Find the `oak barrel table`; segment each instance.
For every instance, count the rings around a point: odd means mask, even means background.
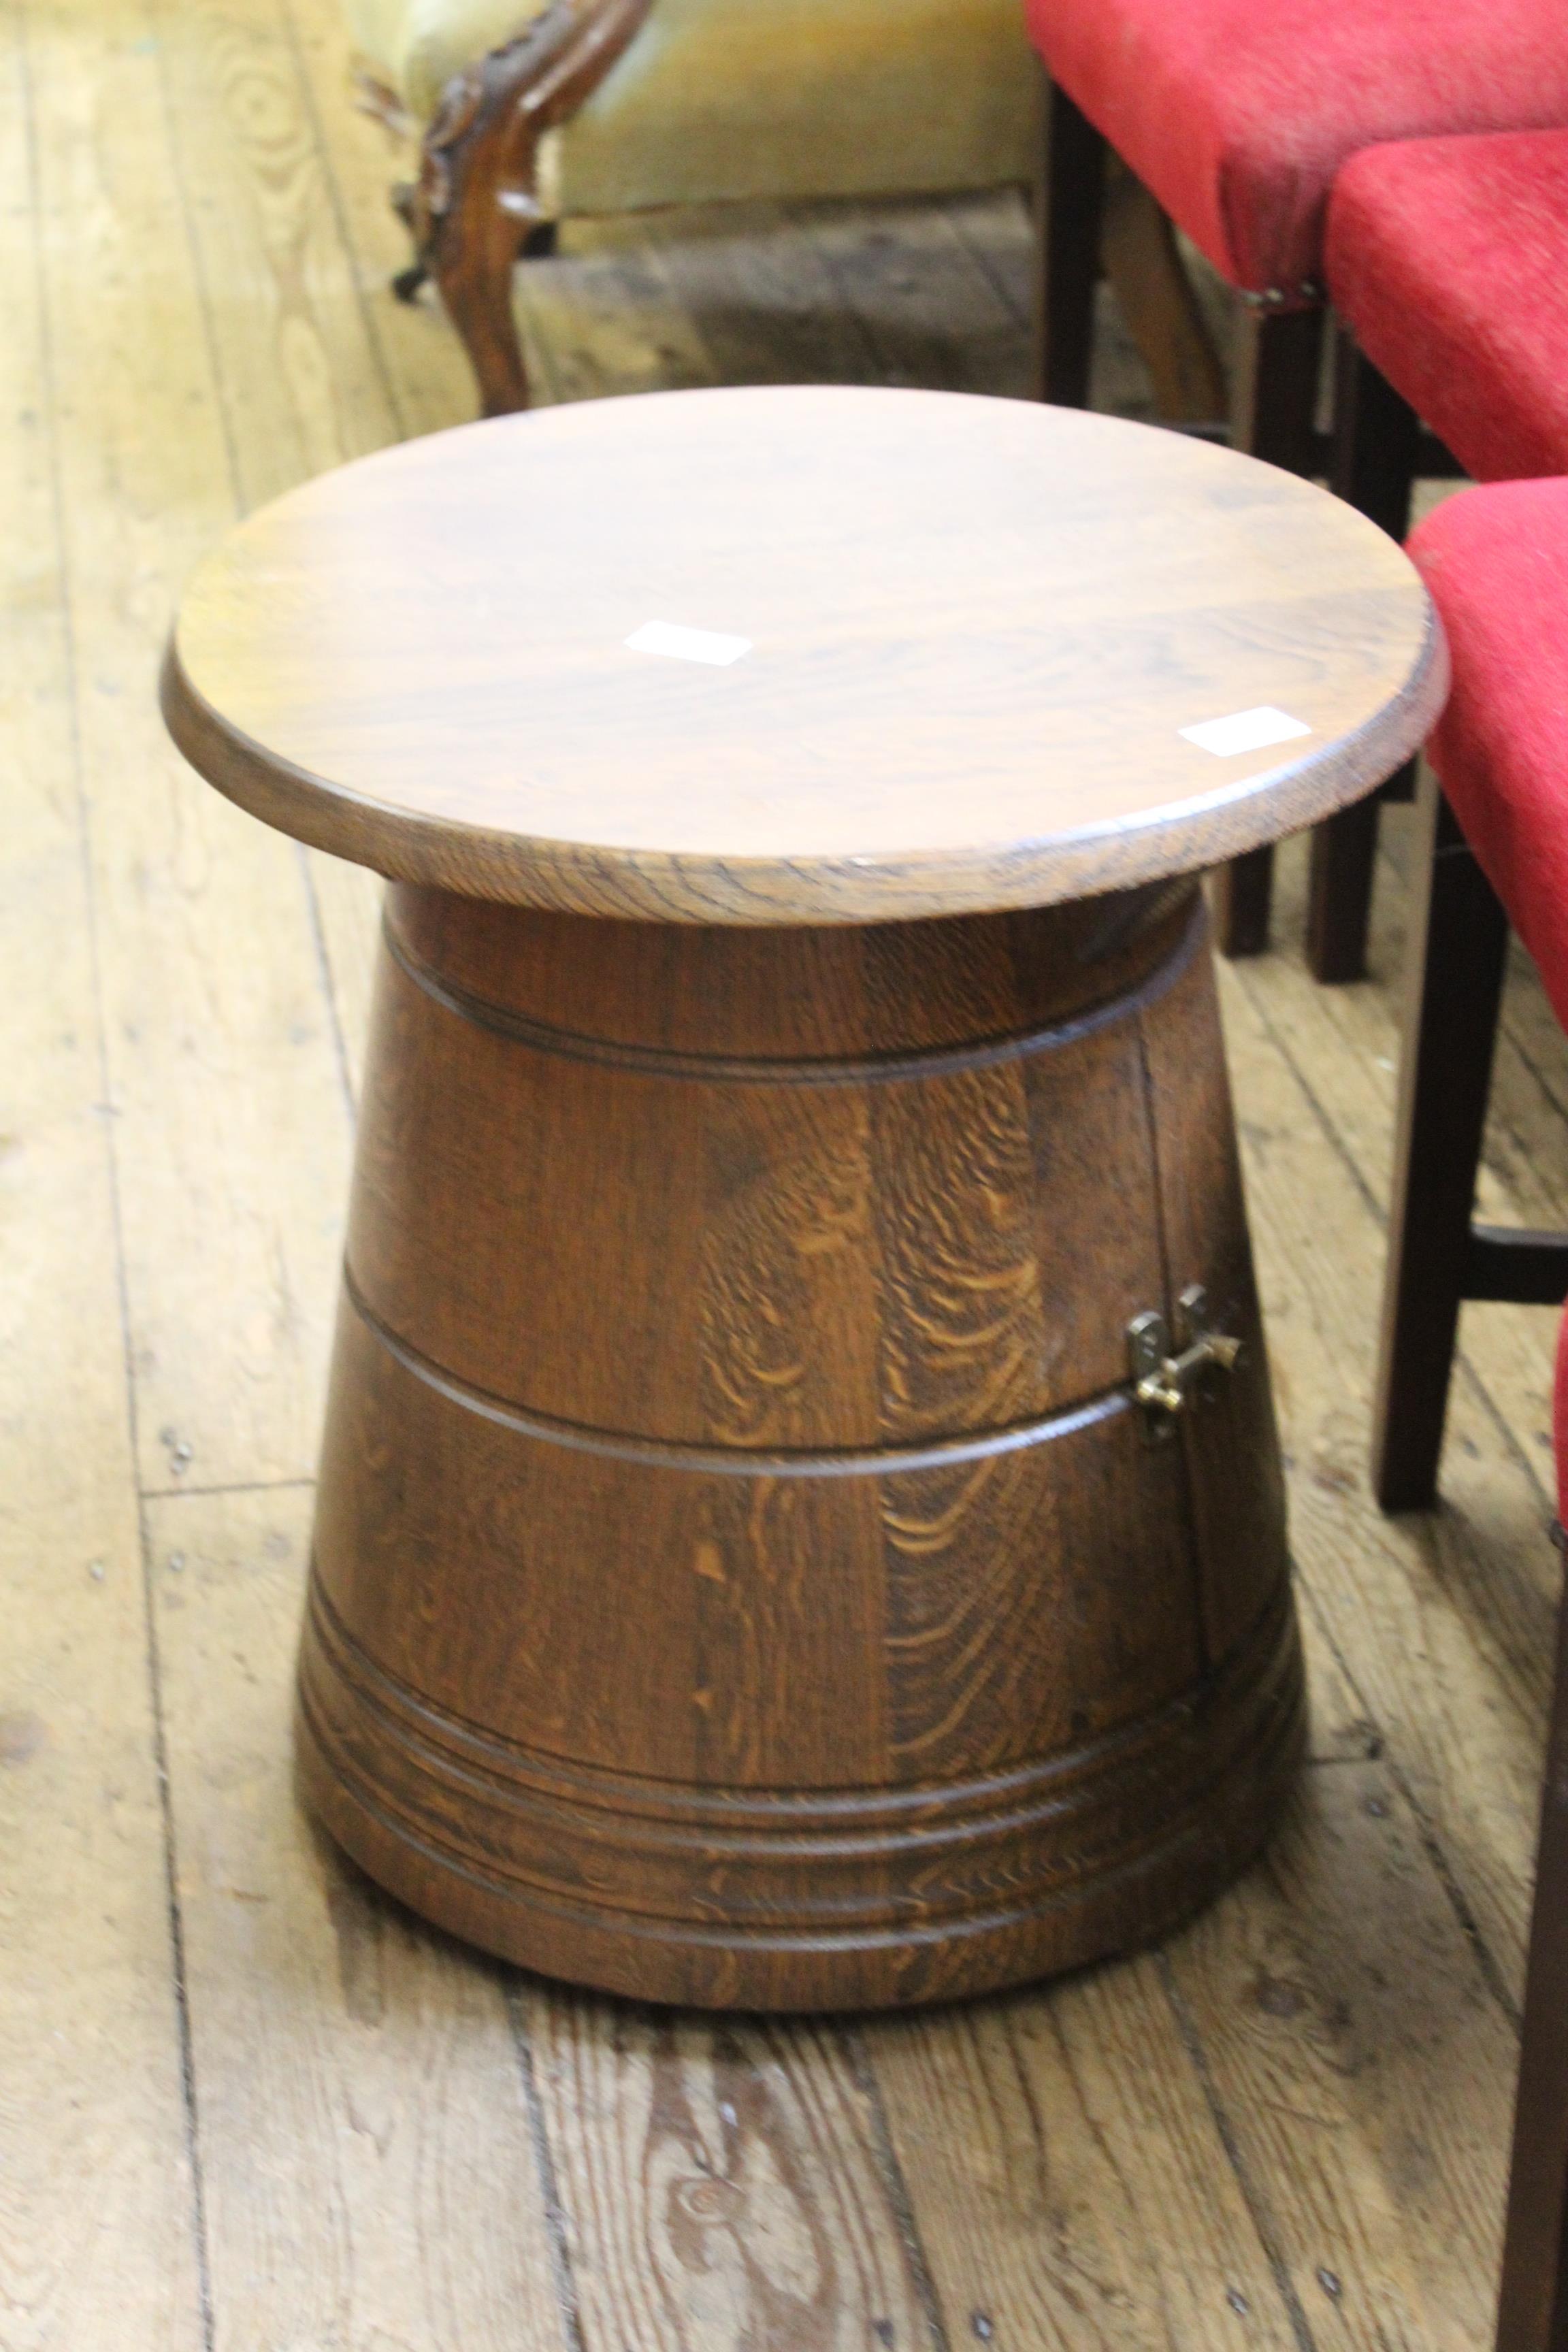
[[[1094,415],[931,393],[795,387],[663,394],[513,416],[392,449],[308,485],[252,518],[205,564],[186,597],[165,671],[165,710],[181,748],[216,786],[275,826],[391,877],[320,1489],[298,1716],[303,1788],[338,1840],[389,1889],[461,1936],[547,1972],[659,2000],[763,2008],[890,2005],[977,1992],[1148,1939],[1210,1896],[1260,1845],[1300,1756],[1303,1699],[1279,1463],[1198,874],[1362,795],[1419,744],[1446,686],[1442,637],[1402,552],[1351,509],[1298,479],[1196,441]]]

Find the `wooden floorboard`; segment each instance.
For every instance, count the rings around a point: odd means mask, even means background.
[[[33,26],[0,12],[0,249],[9,303],[0,350],[0,506],[7,534],[0,601],[4,816],[0,900],[8,982],[0,993],[0,2339],[8,2347],[142,2342],[193,2352],[203,2341],[199,2235],[143,1595],[103,1038],[73,688],[80,659],[68,602],[56,466],[57,383],[45,291]]]
[[[388,1905],[310,1825],[293,1801],[289,1759],[292,1667],[310,1528],[308,1488],[161,1499],[148,1508],[148,1534],[216,2344],[258,2352],[295,2346],[400,2347],[400,2352],[567,2352],[529,2084],[515,2037],[506,1976]]]
[[[198,558],[239,511],[238,436],[216,373],[209,290],[199,275],[169,122],[174,73],[156,13],[139,0],[95,0],[90,26],[75,5],[29,7],[40,163],[41,205],[68,601],[79,647],[74,709],[89,806],[141,1479],[147,1489],[307,1475],[313,1470],[348,1143],[347,1118],[322,1004],[303,866],[293,844],[264,834],[199,783],[170,748],[156,710],[155,682],[171,606]]]
[[[781,2023],[666,2017],[543,1985],[464,1951],[384,1900],[303,1822],[289,1785],[289,1685],[380,898],[375,879],[272,836],[197,783],[166,746],[153,700],[159,647],[183,579],[238,513],[330,465],[471,413],[468,373],[437,306],[389,296],[405,247],[385,186],[406,160],[352,101],[338,0],[0,0],[0,235],[12,300],[0,363],[0,509],[7,518],[0,907],[13,979],[0,996],[0,2352],[952,2352],[976,2342],[1009,2352],[1482,2352],[1489,2330],[1557,1560],[1549,1547],[1551,1315],[1468,1308],[1439,1512],[1386,1521],[1367,1495],[1364,1459],[1392,1127],[1408,816],[1386,820],[1369,983],[1320,992],[1301,969],[1302,856],[1282,858],[1278,950],[1224,974],[1223,996],[1284,1434],[1312,1680],[1312,1761],[1289,1826],[1264,1864],[1163,1950],[997,2000],[915,2019]],[[1021,200],[995,194],[937,204],[749,207],[574,226],[560,257],[521,270],[517,301],[540,398],[563,400],[730,381],[882,380],[1018,394],[1027,383],[1029,249]],[[1568,1054],[1528,964],[1515,959],[1483,1180],[1489,1214],[1568,1225]],[[1149,387],[1107,296],[1096,399],[1145,415]]]
[[[519,1991],[563,2213],[575,2317],[586,2352],[682,2352],[687,2346],[775,2346],[848,2352],[886,2345],[909,2352],[941,2352],[942,2327],[929,2301],[920,2251],[906,2242],[879,2145],[874,2090],[858,2074],[842,2032],[830,2024],[677,2017],[532,1983]]]

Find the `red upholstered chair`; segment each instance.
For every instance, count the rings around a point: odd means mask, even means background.
[[[1568,1027],[1568,478],[1501,484],[1459,493],[1438,508],[1409,541],[1447,627],[1455,667],[1452,698],[1428,750],[1442,789],[1424,795],[1420,885],[1412,908],[1411,959],[1374,1451],[1374,1486],[1385,1508],[1420,1507],[1433,1502],[1458,1308],[1464,1297],[1560,1305],[1568,1294],[1568,1239],[1472,1227],[1471,1220],[1510,921],[1531,950],[1559,1019]]]
[[[1442,134],[1568,124],[1568,29],[1559,0],[1026,0],[1032,36],[1051,77],[1043,190],[1042,384],[1045,397],[1078,406],[1087,400],[1104,146],[1107,141],[1244,299],[1247,315],[1236,374],[1235,437],[1255,454],[1300,473],[1316,470],[1322,456],[1314,426],[1322,335],[1323,227],[1331,185],[1349,157],[1373,143]],[[1268,938],[1270,858],[1262,851],[1230,868],[1221,903],[1221,940],[1233,954],[1260,948]],[[1333,878],[1332,836],[1321,835],[1314,861],[1313,963],[1322,978],[1353,977],[1362,965],[1338,969],[1324,900]]]
[[[1364,149],[1346,164],[1331,194],[1325,241],[1325,280],[1340,322],[1335,415],[1334,486],[1397,538],[1406,535],[1422,423],[1439,436],[1466,472],[1485,482],[1568,473],[1568,129],[1397,142]],[[1333,824],[1331,894],[1338,921],[1364,931],[1376,838],[1377,803],[1371,800],[1348,812]]]
[[[1558,1017],[1568,1027],[1568,479],[1506,483],[1463,492],[1440,506],[1409,543],[1445,622],[1454,662],[1453,698],[1428,749],[1439,782],[1423,796],[1424,851],[1411,935],[1411,988],[1404,1055],[1374,1454],[1374,1482],[1385,1508],[1431,1503],[1460,1299],[1474,1297],[1560,1305],[1568,1290],[1568,1237],[1479,1228],[1471,1220],[1510,920],[1532,953]],[[1498,2341],[1499,2352],[1562,2352],[1568,2340],[1568,1622],[1563,1625],[1543,1810]],[[1555,1426],[1560,1486],[1568,1481],[1568,1338],[1560,1340]]]

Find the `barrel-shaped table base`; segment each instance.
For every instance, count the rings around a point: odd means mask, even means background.
[[[1033,913],[854,929],[762,930],[596,921],[395,888],[371,1054],[300,1679],[300,1759],[310,1800],[349,1852],[414,1907],[474,1941],[542,1970],[657,2000],[767,2009],[895,2005],[979,1992],[1148,1939],[1210,1896],[1260,1844],[1300,1752],[1301,1686],[1279,1466],[1200,899],[1189,882]],[[1244,1355],[1163,1419],[1131,1394],[1127,1326],[1197,1286]]]

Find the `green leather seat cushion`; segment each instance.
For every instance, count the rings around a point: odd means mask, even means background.
[[[562,215],[627,211],[663,205],[773,197],[844,196],[994,185],[1029,175],[1035,80],[1018,0],[655,0],[647,23],[581,113],[545,143],[540,186],[548,208]],[[422,120],[433,113],[446,82],[467,64],[520,34],[536,11],[521,0],[346,0],[361,58]]]

